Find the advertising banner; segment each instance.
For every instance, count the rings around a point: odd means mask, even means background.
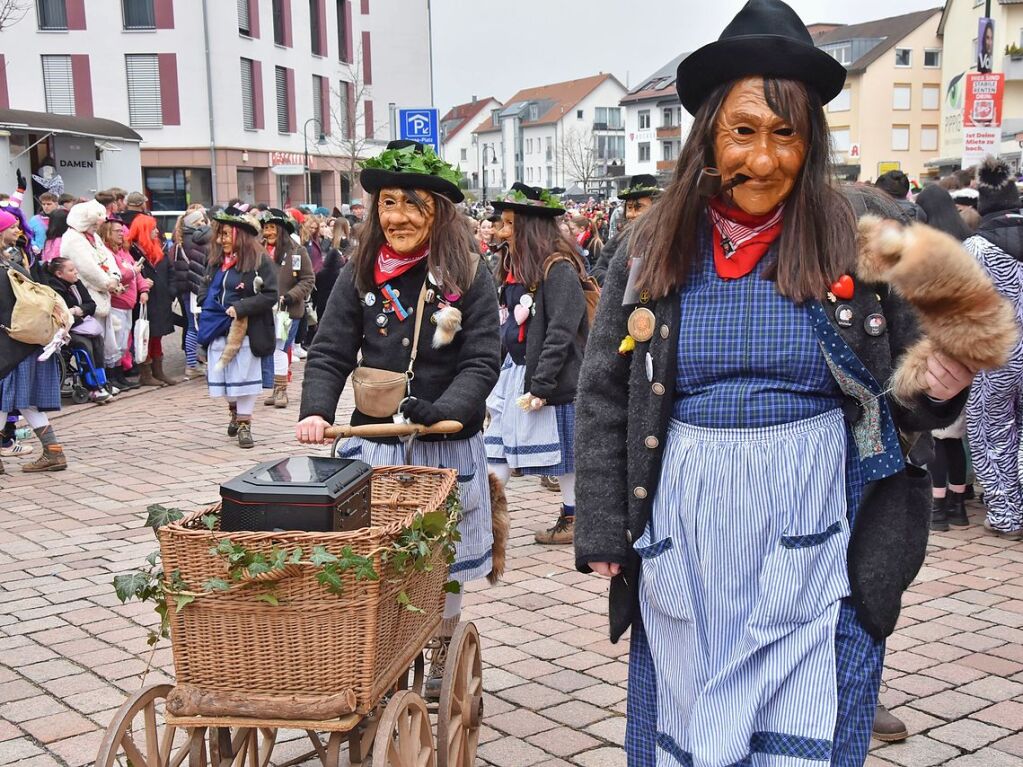
[[[977,51],[977,69],[979,73],[990,73],[993,67],[994,49],[994,20],[987,17],[981,17],[978,22]]]
[[[1004,89],[1004,73],[966,73],[965,80],[963,112],[962,157],[962,167],[966,168],[979,163],[989,154],[997,156],[1000,148]]]

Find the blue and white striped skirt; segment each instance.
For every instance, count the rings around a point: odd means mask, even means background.
[[[833,753],[849,751],[836,728],[839,713],[835,638],[842,601],[849,593],[846,558],[849,536],[845,481],[847,435],[840,409],[785,425],[752,429],[707,429],[671,421],[651,523],[633,546],[641,558],[640,605],[643,632],[630,656],[628,760],[632,767],[754,764],[758,767],[807,767],[831,764]]]
[[[33,408],[43,411],[57,411],[61,409],[60,380],[60,364],[56,353],[44,362],[37,361],[37,351],[25,358],[11,373],[0,381],[0,412],[8,413],[14,410]]]
[[[456,545],[456,558],[450,569],[451,578],[463,584],[488,575],[492,568],[493,533],[487,464],[482,435],[478,434],[468,439],[430,442],[417,440],[412,446],[411,465],[456,469],[458,474],[459,494],[462,507],[462,516],[458,528],[462,538]],[[353,437],[340,446],[338,453],[341,457],[361,460],[373,466],[398,466],[407,464],[404,444],[388,444]]]
[[[509,356],[503,365],[498,382],[487,401],[491,422],[485,433],[485,441],[488,460],[493,463],[505,463],[527,475],[561,476],[574,473],[574,448],[575,414],[574,403],[544,407],[537,411],[525,412],[515,402],[524,392],[526,366],[513,364]]]
[[[210,343],[207,354],[207,380],[210,396],[214,398],[224,397],[233,398],[251,395],[258,395],[263,391],[262,359],[253,355],[247,336],[243,341],[238,353],[221,371],[216,368],[226,346],[226,335],[215,339]]]

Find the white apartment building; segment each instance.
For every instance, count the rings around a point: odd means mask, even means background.
[[[625,114],[625,126],[626,142],[625,167],[627,175],[647,174],[656,175],[664,186],[670,180],[682,145],[688,135],[693,119],[682,107],[675,88],[677,67],[689,53],[683,53],[673,59],[632,89],[621,101]]]
[[[440,119],[440,126],[442,142],[441,153],[443,158],[460,169],[463,175],[463,185],[470,190],[479,190],[481,183],[482,147],[478,142],[473,130],[483,122],[490,120],[492,111],[501,108],[502,104],[493,97],[479,99],[474,96],[470,102],[453,107]]]
[[[142,182],[154,210],[180,210],[190,202],[221,203],[233,197],[276,204],[314,202],[330,207],[359,194],[348,187],[352,157],[374,155],[392,135],[389,105],[416,107],[432,104],[428,0],[87,0],[24,0],[32,7],[23,19],[0,34],[0,127],[5,109],[115,120],[141,136]],[[57,152],[53,136],[39,129],[21,139],[27,146],[11,148],[11,157],[35,144],[17,160],[26,176]],[[117,178],[104,177],[103,186],[122,185]],[[74,194],[90,194],[93,189],[67,189]],[[307,150],[309,193],[304,189]],[[7,169],[0,169],[5,189]]]
[[[491,110],[490,118],[474,130],[482,164],[486,169],[488,197],[518,181],[534,186],[562,188],[571,194],[606,194],[615,189],[615,182],[624,172],[625,150],[625,132],[620,101],[627,91],[614,75],[604,73],[586,78],[521,90],[509,99],[503,108]],[[480,182],[484,181],[482,168]]]

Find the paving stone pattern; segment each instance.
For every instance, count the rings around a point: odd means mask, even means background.
[[[140,688],[140,675],[149,667],[148,683],[173,678],[170,645],[162,642],[151,659],[145,637],[155,618],[149,606],[119,604],[111,588],[112,575],[132,569],[154,548],[153,534],[141,526],[147,504],[157,502],[189,509],[217,498],[219,482],[270,456],[308,452],[291,438],[296,405],[280,411],[257,404],[254,451],[241,451],[224,433],[226,406],[209,399],[201,382],[129,394],[106,406],[71,406],[53,422],[69,456],[69,470],[58,474],[22,475],[17,458],[5,460],[9,473],[0,484],[0,765],[91,765],[103,730],[126,695]],[[614,767],[626,764],[623,751],[628,641],[613,645],[606,638],[606,581],[574,572],[570,548],[546,548],[533,544],[532,530],[553,520],[559,498],[528,477],[510,482],[512,530],[506,580],[496,588],[475,584],[466,596],[464,616],[476,622],[484,641],[486,711],[477,763],[497,767],[559,766]],[[890,640],[882,699],[909,724],[913,737],[899,745],[874,744],[869,767],[999,767],[1023,764],[1023,546],[986,535],[975,507],[970,529],[932,536],[928,560],[908,594],[897,632]],[[302,753],[298,740],[280,745],[275,761]],[[298,364],[291,397],[298,398],[302,364]]]

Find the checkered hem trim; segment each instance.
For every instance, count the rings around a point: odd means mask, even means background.
[[[673,541],[671,537],[667,537],[648,546],[636,547],[635,551],[640,558],[645,559],[652,559],[673,548]]]
[[[788,756],[811,761],[830,762],[833,742],[824,740],[773,732],[754,732],[750,740],[750,754],[732,765],[730,767],[749,767],[751,754],[767,754],[779,756]],[[693,767],[693,758],[691,754],[683,750],[671,736],[659,731],[656,736],[658,746],[673,757],[684,767]]]

